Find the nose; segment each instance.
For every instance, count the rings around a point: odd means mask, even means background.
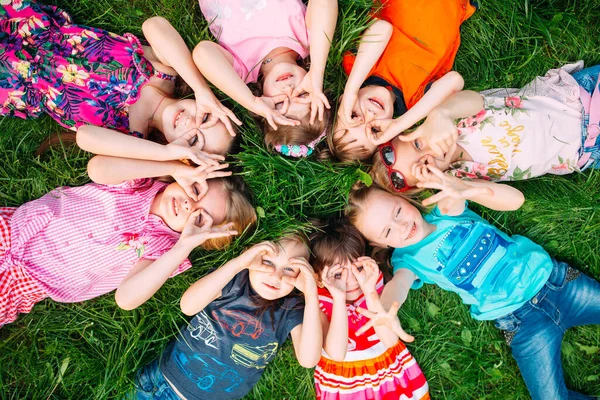
[[[284,94],[286,94],[290,99],[292,96],[293,90],[295,89],[295,85],[291,84],[285,84],[282,86],[282,90]]]
[[[283,275],[283,269],[279,268],[274,268],[276,269],[269,273],[269,276],[277,280],[277,281],[281,281],[281,279]]]
[[[193,212],[197,210],[199,205],[199,201],[194,201],[193,199],[189,198],[187,198],[183,203],[183,207],[186,212],[189,213]]]
[[[375,119],[376,115],[375,112],[374,112],[368,108],[365,111],[364,115],[365,123],[368,123]]]

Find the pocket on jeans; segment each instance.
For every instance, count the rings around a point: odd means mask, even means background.
[[[504,338],[507,345],[510,346],[515,336],[518,332],[521,326],[521,323],[514,316],[509,317],[501,318],[495,321],[495,327],[499,329],[503,335]]]
[[[149,394],[153,393],[155,385],[151,377],[153,372],[152,363],[142,368],[137,374],[135,384],[136,384],[136,388],[138,392],[145,392]]]

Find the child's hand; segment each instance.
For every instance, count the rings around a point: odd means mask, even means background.
[[[197,129],[192,129],[175,140],[165,146],[169,155],[169,159],[174,160],[179,160],[186,159],[190,160],[199,166],[218,165],[219,161],[223,161],[225,157],[221,155],[204,152],[196,146],[190,144],[197,135]]]
[[[342,123],[348,127],[354,127],[364,123],[364,120],[356,115],[353,116],[355,103],[356,103],[358,95],[358,91],[348,91],[343,92],[342,100],[339,107],[338,113],[338,117],[341,119]]]
[[[385,326],[397,335],[404,342],[414,342],[414,337],[406,333],[401,326],[398,316],[399,304],[395,301],[387,312],[382,305],[376,292],[372,292],[370,295],[374,305],[374,310],[371,311],[358,307],[357,312],[371,320],[356,332],[358,337],[372,327],[379,326]]]
[[[346,286],[348,271],[346,268],[342,268],[338,264],[333,266],[325,266],[325,267],[321,274],[321,281],[328,290],[334,299],[339,299],[345,302],[346,298]]]
[[[304,77],[301,82],[293,91],[291,95],[292,98],[297,98],[297,102],[310,104],[311,112],[309,124],[313,124],[317,115],[318,115],[319,121],[323,121],[324,111],[325,108],[330,109],[330,105],[327,98],[322,91],[322,84],[323,86],[322,77],[318,79],[312,71],[309,71]],[[308,93],[308,97],[303,98],[299,97],[304,93]]]
[[[370,293],[375,291],[377,281],[379,277],[379,269],[377,263],[370,257],[363,256],[358,258],[352,265],[352,273],[356,279],[363,293]]]
[[[474,187],[469,185],[459,178],[445,174],[435,166],[426,164],[426,168],[419,172],[417,187],[424,188],[436,189],[441,191],[426,199],[421,203],[426,206],[440,202],[446,199],[460,200],[469,199],[479,195],[493,195],[494,193],[492,189],[488,187]]]
[[[182,163],[182,166],[177,169],[172,175],[172,176],[182,187],[188,196],[189,196],[196,201],[204,196],[208,190],[208,185],[206,181],[208,179],[223,177],[231,175],[231,171],[221,171],[229,166],[228,164],[206,165],[195,167],[190,167]]]
[[[399,140],[404,142],[408,142],[420,139],[426,142],[428,146],[436,157],[440,158],[444,158],[449,151],[453,144],[455,144],[458,137],[458,130],[453,119],[445,113],[433,109],[425,120],[423,124],[418,127],[412,132],[408,134],[398,136]]]
[[[271,127],[275,130],[277,130],[277,124],[282,125],[296,126],[300,124],[300,122],[283,116],[289,107],[289,98],[285,93],[277,96],[269,97],[264,96],[260,97],[255,97],[253,109],[251,111],[265,118]],[[281,109],[277,111],[276,106],[281,105]]]
[[[237,259],[240,269],[246,269],[269,273],[275,270],[274,266],[263,263],[263,256],[268,254],[275,257],[279,254],[279,247],[271,241],[266,241],[257,244],[244,251]]]
[[[285,282],[292,285],[305,294],[305,297],[310,296],[317,296],[317,287],[314,274],[314,271],[312,267],[304,257],[294,257],[289,259],[289,263],[291,266],[295,266],[299,268],[300,272],[298,276],[294,277],[283,275],[281,279]]]
[[[210,215],[206,213],[203,209],[198,209],[189,215],[185,226],[180,235],[179,242],[184,243],[190,250],[200,245],[209,239],[227,237],[238,234],[238,231],[232,229],[234,223],[230,223],[217,227],[213,227],[213,220]]]
[[[236,136],[235,132],[231,124],[231,120],[239,126],[243,123],[238,119],[232,111],[226,107],[216,98],[212,92],[206,91],[195,93],[196,103],[196,125],[203,129],[209,128],[215,125],[219,120],[223,122],[231,136]]]

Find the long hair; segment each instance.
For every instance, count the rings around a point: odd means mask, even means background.
[[[249,200],[250,195],[242,179],[236,176],[220,178],[219,182],[228,194],[228,200],[226,206],[226,216],[222,225],[226,223],[233,223],[233,229],[241,234],[246,229],[254,224],[257,218],[255,210]],[[229,245],[233,239],[232,235],[227,237],[207,239],[200,247],[206,250],[217,250],[222,249]]]

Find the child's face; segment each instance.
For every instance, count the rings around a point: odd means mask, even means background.
[[[191,213],[199,209],[203,209],[213,220],[213,225],[220,225],[225,221],[226,215],[226,205],[229,199],[229,195],[219,181],[211,180],[207,180],[208,191],[200,200],[196,201],[189,197],[183,189],[178,183],[172,183],[166,187],[164,191],[158,194],[155,198],[151,207],[151,212],[159,217],[173,230],[177,232],[182,231]],[[201,226],[201,222],[202,215],[199,215],[196,224]]]
[[[376,190],[369,194],[356,221],[356,226],[370,243],[380,247],[402,248],[419,242],[430,233],[428,227],[419,210],[404,198],[386,192],[382,190]]]
[[[296,97],[292,97],[292,93],[295,88],[300,85],[307,72],[306,70],[296,64],[292,63],[281,62],[275,65],[270,71],[268,75],[264,76],[263,89],[263,95],[269,97],[277,96],[283,94],[287,95],[290,100],[290,104],[288,110],[284,115],[289,118],[297,120],[301,120],[310,113],[310,104],[300,103]],[[275,108],[280,111],[284,103],[277,103]],[[305,97],[307,94],[302,94],[298,97]]]
[[[330,267],[328,273],[330,280],[342,280],[342,271],[347,270],[345,283],[346,289],[346,301],[351,302],[357,299],[362,293],[360,286],[356,278],[352,272],[352,262],[348,261],[342,263],[337,263]],[[359,267],[359,271],[362,271],[363,267]]]
[[[176,102],[165,107],[162,115],[163,125],[163,133],[166,139],[169,143],[177,139],[194,128],[197,132],[197,138],[191,143],[206,152],[214,154],[226,155],[234,139],[229,133],[223,123],[219,121],[213,126],[209,128],[198,128],[195,121],[196,115],[196,104],[194,100],[190,99],[185,99]]]
[[[415,187],[418,182],[413,173],[413,169],[416,165],[423,164],[433,164],[442,171],[448,170],[449,163],[442,159],[438,159],[433,156],[433,152],[425,140],[419,138],[409,142],[403,142],[396,136],[391,142],[394,152],[394,162],[390,167],[394,170],[400,172],[404,178],[406,185]],[[379,153],[375,157],[382,157]]]
[[[380,133],[382,126],[381,120],[388,120],[393,117],[394,105],[394,99],[392,93],[384,87],[378,86],[367,86],[360,89],[358,93],[357,100],[354,105],[352,116],[358,118],[361,124],[351,127],[344,124],[340,118],[338,118],[334,127],[334,139],[337,139],[336,135],[344,135],[343,143],[354,142],[349,146],[366,149],[371,154],[375,153],[376,148],[371,139]],[[386,121],[382,124],[386,126],[392,121]]]
[[[289,263],[289,258],[302,257],[308,259],[309,255],[307,247],[303,244],[297,241],[284,239],[278,242],[281,247],[279,252],[276,256],[268,254],[262,256],[262,260],[263,264],[274,267],[274,271],[270,272],[265,272],[249,269],[249,278],[252,288],[263,298],[267,300],[273,300],[285,297],[292,292],[294,286],[282,280],[282,276],[297,277],[300,273],[300,268]]]

